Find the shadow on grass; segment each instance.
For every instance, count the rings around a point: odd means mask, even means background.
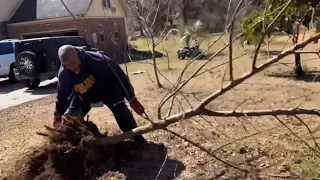
[[[212,52],[208,53],[204,53],[204,57],[200,58],[202,59],[197,59],[197,61],[202,61],[202,60],[206,61],[210,59],[209,58],[213,56],[214,54],[215,56],[215,52]],[[214,57],[218,57],[227,56],[227,54],[222,52],[221,52]],[[187,57],[184,59],[182,60],[192,60],[195,58]]]
[[[308,82],[320,82],[320,71],[308,71],[310,72],[306,72],[305,75],[301,76],[297,76],[292,72],[277,73],[267,74],[266,75],[270,77],[283,78],[285,78],[293,80]]]
[[[275,51],[269,51],[269,53],[272,57],[274,55],[278,55],[282,52],[280,51],[278,51],[274,50]],[[266,50],[260,50],[260,54],[267,56],[268,56],[268,51]]]
[[[65,179],[75,180],[78,179],[82,180],[93,179],[100,177],[104,179],[120,179],[135,180],[137,179],[146,180],[158,178],[159,179],[174,179],[179,176],[185,168],[182,162],[172,159],[168,155],[168,149],[162,144],[151,143],[147,144],[139,144],[133,141],[125,141],[110,145],[101,146],[99,139],[107,136],[108,133],[102,135],[98,128],[93,122],[84,120],[76,117],[63,117],[61,125],[58,130],[47,127],[47,132],[37,134],[48,138],[49,142],[44,143],[42,147],[38,147],[33,153],[29,154],[22,160],[16,164],[16,170],[12,176],[6,179],[23,179],[27,180],[35,179],[39,180],[50,179],[60,180]]]
[[[267,152],[260,149],[251,148],[248,146],[244,146],[246,147],[241,147],[235,156],[239,156],[234,159],[243,160],[245,161],[239,164],[247,171],[241,171],[234,169],[230,167],[219,167],[215,169],[214,174],[210,179],[228,179],[232,180],[245,179],[263,179],[284,178],[299,179],[300,175],[293,169],[291,169],[290,165],[288,166],[284,164],[270,162],[267,158],[268,154]],[[235,161],[237,160],[232,160]]]
[[[216,54],[214,53],[216,52],[211,52],[209,53],[205,53],[205,58],[207,59]],[[218,53],[216,57],[225,56],[229,55],[224,52],[220,52],[219,55]]]

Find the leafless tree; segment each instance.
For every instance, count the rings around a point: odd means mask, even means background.
[[[184,140],[197,147],[212,157],[230,166],[239,170],[246,171],[246,170],[223,160],[217,156],[214,152],[202,146],[199,142],[195,142],[180,134],[169,129],[169,126],[187,119],[192,119],[197,116],[205,119],[206,116],[215,118],[220,117],[228,118],[229,117],[240,119],[239,118],[269,116],[273,117],[278,121],[294,135],[304,143],[320,157],[320,147],[314,138],[314,148],[293,132],[279,116],[290,116],[296,119],[304,125],[312,137],[312,132],[308,126],[298,115],[305,115],[320,116],[320,111],[314,108],[308,109],[304,108],[300,108],[300,104],[294,107],[287,109],[273,109],[251,110],[237,110],[243,103],[238,104],[235,108],[228,111],[221,111],[210,109],[209,104],[213,102],[222,96],[241,85],[247,80],[273,65],[277,63],[285,57],[299,53],[300,50],[316,40],[320,39],[320,32],[300,42],[296,41],[294,45],[275,56],[258,65],[257,61],[259,57],[258,55],[261,45],[256,50],[252,59],[251,65],[251,69],[239,77],[234,76],[234,71],[233,62],[240,57],[233,57],[235,42],[244,34],[234,34],[234,23],[236,15],[241,11],[241,5],[245,0],[240,0],[237,5],[234,11],[230,11],[231,23],[226,26],[231,28],[229,37],[229,41],[191,74],[187,77],[185,73],[188,69],[195,68],[191,65],[196,61],[194,60],[189,61],[178,77],[175,83],[172,83],[171,89],[161,100],[158,107],[158,120],[148,119],[150,124],[139,127],[127,132],[112,136],[102,138],[98,140],[100,144],[106,145],[116,143],[133,137],[136,135],[148,133],[157,130],[164,130]],[[195,106],[190,105],[190,109],[185,109],[172,114],[174,106],[183,107],[179,99],[184,98],[185,102],[189,102],[181,90],[195,78],[214,69],[225,65],[229,68],[229,81],[225,84],[225,77],[228,73],[224,73],[222,79],[221,88],[202,99],[199,99],[200,102]],[[151,40],[152,52],[154,53],[155,49],[164,38],[168,27],[166,26],[158,33],[152,29],[155,25],[157,18],[162,16],[160,12],[153,13],[149,11],[145,11],[140,1],[134,0],[135,5],[133,6],[135,11],[139,16],[145,31]],[[209,63],[213,61],[221,52],[227,49],[229,50],[229,56],[228,61],[224,62],[213,67],[208,68]],[[282,5],[277,19],[293,0],[289,0]],[[155,59],[156,59],[153,55],[154,70],[156,75],[158,86],[162,87],[158,77]],[[212,46],[225,35],[225,33],[212,42],[208,49]],[[169,103],[169,108],[165,114],[164,106]],[[161,7],[157,2],[152,0],[152,4],[155,3],[157,8]],[[260,40],[261,43],[267,35],[263,35]],[[170,17],[166,14],[166,23]],[[169,0],[168,1],[167,6],[171,6]]]
[[[151,41],[147,41],[152,53],[152,57],[156,82],[158,87],[163,87],[160,81],[159,76],[156,59],[156,47],[166,38],[167,34],[171,27],[173,21],[175,20],[176,16],[173,12],[172,7],[173,0],[163,0],[165,1],[158,0],[146,1],[136,0],[126,1],[128,7],[132,12],[134,16],[138,17],[138,20],[147,36]]]
[[[191,140],[169,129],[168,126],[187,119],[191,119],[196,116],[205,117],[203,116],[218,117],[229,117],[240,118],[251,117],[270,116],[274,117],[285,126],[287,125],[277,116],[289,116],[298,117],[298,115],[303,115],[307,114],[309,115],[320,116],[320,111],[315,109],[309,109],[299,108],[299,106],[288,109],[276,109],[254,110],[237,110],[241,104],[240,104],[234,109],[227,111],[220,111],[209,109],[208,105],[213,102],[218,98],[237,87],[245,81],[262,71],[278,62],[282,59],[290,55],[294,54],[301,49],[316,40],[320,38],[320,33],[317,34],[301,42],[298,42],[291,47],[283,51],[276,56],[271,57],[265,62],[257,66],[257,60],[258,56],[254,56],[252,60],[252,69],[244,74],[240,77],[233,76],[233,67],[232,61],[240,57],[233,58],[233,48],[229,47],[235,45],[232,43],[240,38],[242,34],[233,35],[232,30],[231,32],[229,40],[222,48],[213,55],[197,69],[189,77],[185,78],[184,75],[186,69],[190,68],[194,61],[190,61],[182,71],[177,81],[173,84],[172,88],[163,98],[159,104],[158,113],[158,120],[150,120],[151,124],[139,127],[128,132],[101,139],[99,143],[106,144],[112,144],[132,137],[139,134],[143,134],[158,130],[163,130],[171,133],[178,137],[179,137],[199,148],[211,156],[237,169],[242,169],[222,160],[211,151],[202,146],[198,143]],[[228,61],[221,64],[215,67],[223,65],[228,65],[230,73],[229,76],[230,81],[227,84],[223,83],[220,89],[203,99],[195,106],[172,115],[172,111],[174,104],[173,102],[177,101],[179,95],[183,94],[181,91],[192,79],[204,73],[210,71],[205,69],[209,63],[223,51],[229,48],[230,57]],[[163,117],[163,108],[165,103],[169,103],[169,112]],[[230,17],[234,22],[235,13],[236,15],[240,8],[237,8],[230,14],[234,14]],[[282,9],[285,9],[290,2],[289,0],[287,3],[283,5]],[[226,34],[223,34],[214,41],[213,44],[223,36]],[[238,7],[243,3],[243,0],[238,2]],[[231,22],[230,28],[234,28]],[[214,67],[209,69],[212,70]]]

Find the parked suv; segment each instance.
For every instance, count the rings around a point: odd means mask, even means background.
[[[87,43],[83,37],[79,36],[61,36],[55,37],[40,38],[21,40],[16,42],[14,48],[16,56],[16,64],[14,70],[15,78],[17,79],[27,87],[31,89],[38,87],[41,81],[49,79],[52,79],[57,76],[58,71],[60,67],[60,61],[58,55],[58,49],[63,45],[68,44],[88,50],[96,51],[96,49],[92,49]]]
[[[18,40],[4,40],[0,41],[0,78],[9,77],[9,80],[13,83],[18,82],[14,74],[15,60],[16,56],[14,51],[15,43]]]

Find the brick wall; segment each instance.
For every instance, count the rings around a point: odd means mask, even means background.
[[[53,22],[40,22],[42,21],[16,24],[9,24],[7,28],[8,28],[8,36],[11,38],[16,38],[21,39],[23,34],[41,33],[42,32],[44,33],[56,31],[67,31],[71,29],[77,29],[79,35],[84,37],[92,46],[104,51],[109,54],[114,54],[114,58],[119,62],[124,62],[124,52],[123,54],[127,41],[125,23],[123,18],[107,18],[109,19],[101,18],[89,18],[91,19],[68,20],[64,20]],[[112,32],[114,28],[113,23],[117,23],[119,26],[120,38],[112,41]],[[101,42],[100,36],[101,28],[98,26],[101,25],[104,27],[105,35],[105,42]],[[96,33],[97,37],[97,43],[93,45],[92,36],[93,33]]]
[[[4,22],[0,22],[0,40],[5,39],[7,39],[7,30],[6,23]]]

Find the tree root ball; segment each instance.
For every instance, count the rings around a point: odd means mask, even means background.
[[[48,131],[48,134],[39,134],[48,137],[50,142],[39,150],[35,151],[33,155],[28,158],[24,165],[26,169],[24,176],[18,178],[25,179],[35,179],[39,180],[50,179],[54,180],[69,179],[94,179],[100,176],[105,172],[116,170],[120,162],[124,159],[128,159],[132,158],[128,149],[128,144],[121,143],[104,147],[98,145],[96,139],[106,136],[100,133],[96,125],[90,122],[79,118],[64,116],[62,126],[57,130],[46,127]]]

